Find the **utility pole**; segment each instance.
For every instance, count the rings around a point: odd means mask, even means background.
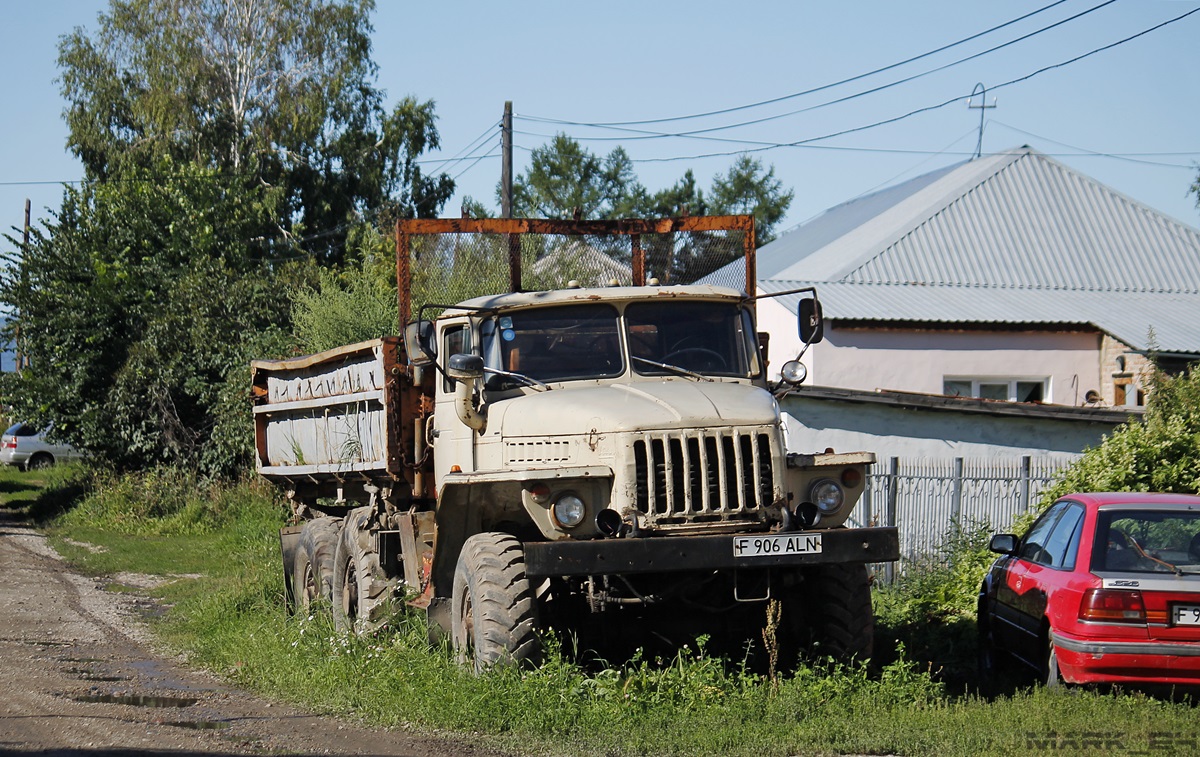
[[[977,83],[968,101],[968,109],[980,109],[980,119],[978,140],[974,157],[977,158],[981,157],[982,149],[982,141],[984,125],[984,117],[986,109],[993,109],[997,107],[995,97],[991,105],[986,104],[986,89],[982,83]],[[981,96],[979,105],[972,104],[972,101],[977,93]]]
[[[25,275],[24,258],[28,249],[31,223],[31,200],[26,197],[24,208],[24,216],[21,273],[23,278]],[[15,363],[14,368],[15,372],[20,373],[24,366],[24,357],[21,347],[21,314],[16,312],[17,324],[14,329]],[[21,291],[23,296],[26,287],[22,287]]]
[[[512,101],[505,101],[501,129],[502,169],[501,182],[501,218],[512,218],[513,180],[513,150],[512,127]]]

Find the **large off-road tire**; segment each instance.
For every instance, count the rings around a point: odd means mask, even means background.
[[[863,660],[871,657],[873,652],[874,625],[869,578],[866,566],[860,563],[819,565],[807,571],[803,588],[805,623],[812,646],[807,652],[822,657],[828,656],[840,661]]]
[[[383,573],[370,528],[373,507],[367,506],[352,510],[344,523],[334,558],[333,585],[333,614],[335,629],[360,634],[377,630],[393,613],[392,600],[395,586]]]
[[[460,663],[473,666],[477,673],[494,665],[537,665],[541,658],[541,643],[538,635],[539,621],[537,600],[526,574],[523,550],[518,540],[505,533],[487,532],[468,537],[460,553],[453,580],[451,610],[451,638]]]
[[[334,574],[334,560],[341,520],[330,517],[321,517],[306,523],[302,529],[293,565],[292,584],[295,606],[297,614],[308,614],[317,606],[328,609],[331,605]]]

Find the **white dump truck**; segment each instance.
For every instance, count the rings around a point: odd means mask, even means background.
[[[294,523],[280,535],[289,599],[301,608],[326,600],[339,627],[358,632],[375,628],[405,606],[425,611],[433,628],[448,634],[463,661],[480,669],[496,663],[537,664],[547,630],[580,651],[680,646],[706,636],[710,649],[784,663],[806,649],[841,657],[870,656],[873,624],[867,565],[898,558],[896,529],[844,527],[875,457],[868,452],[789,452],[754,315],[752,217],[736,216],[612,222],[450,219],[401,221],[396,229],[400,313],[413,318],[403,338],[386,337],[294,359],[252,363],[258,472],[287,491]],[[680,236],[695,248],[729,237],[744,245],[744,285],[670,284],[647,277],[647,267],[670,269],[661,254],[681,255]],[[416,286],[455,280],[487,288],[499,265],[501,290],[456,302],[412,302]],[[804,291],[799,329],[806,344],[821,338],[820,307],[814,292]],[[557,254],[558,276],[582,274],[557,288],[522,292],[521,279],[545,280]],[[793,362],[782,373],[795,385],[803,371]],[[580,283],[590,273],[613,278],[599,286]]]

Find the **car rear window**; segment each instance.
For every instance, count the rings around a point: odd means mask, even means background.
[[[1092,563],[1095,570],[1165,573],[1179,573],[1200,574],[1200,511],[1118,510],[1100,510]]]
[[[39,430],[35,427],[25,423],[16,423],[9,427],[4,433],[5,436],[18,436],[22,437],[29,436],[36,436]]]

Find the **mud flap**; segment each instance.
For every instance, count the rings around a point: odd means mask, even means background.
[[[452,620],[451,611],[451,599],[447,597],[432,597],[426,608],[429,632],[428,637],[431,644],[437,645],[450,637]]]
[[[280,545],[284,578],[285,596],[286,606],[289,612],[293,612],[296,605],[293,583],[294,567],[294,561],[303,528],[303,524],[284,527],[280,531]]]

